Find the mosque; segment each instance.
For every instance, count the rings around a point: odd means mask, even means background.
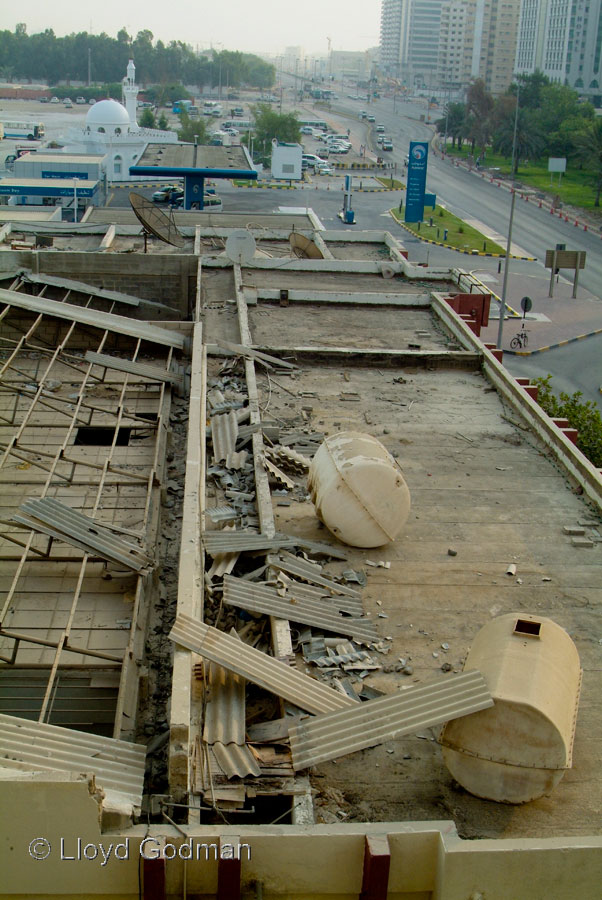
[[[130,58],[127,68],[127,73],[122,83],[123,103],[110,99],[100,101],[89,108],[84,128],[72,128],[65,136],[64,152],[71,154],[101,155],[105,157],[106,176],[109,181],[118,180],[136,181],[141,179],[129,175],[129,168],[140,159],[148,143],[179,143],[176,132],[142,127],[138,125],[136,116],[138,87],[135,82],[135,62]]]

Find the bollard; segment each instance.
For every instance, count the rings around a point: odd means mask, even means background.
[[[446,241],[448,236],[448,229],[444,229],[444,231],[443,240]]]
[[[486,241],[484,241],[483,244],[483,252],[486,252]]]

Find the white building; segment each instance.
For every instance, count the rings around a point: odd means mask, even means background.
[[[133,60],[129,60],[127,74],[123,81],[123,104],[111,99],[99,101],[89,109],[84,127],[71,129],[65,137],[65,151],[71,153],[100,154],[107,157],[106,168],[108,180],[140,180],[129,175],[129,168],[139,160],[149,142],[158,143],[178,143],[177,132],[139,127],[136,118],[136,101],[138,90],[135,80],[135,66]]]
[[[522,0],[521,5],[515,67],[516,73],[531,74],[538,69],[553,81],[568,85],[578,91],[581,95],[588,96],[598,105],[601,89],[602,6],[601,0]]]

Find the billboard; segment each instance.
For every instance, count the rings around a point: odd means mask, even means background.
[[[414,223],[423,221],[428,152],[428,142],[422,141],[410,141],[406,194],[405,223]]]

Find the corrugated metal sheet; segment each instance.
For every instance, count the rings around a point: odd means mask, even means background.
[[[216,759],[228,779],[239,777],[243,778],[249,775],[257,777],[261,775],[261,771],[258,762],[245,744],[241,746],[235,743],[225,744],[218,742],[211,745]]]
[[[56,301],[43,297],[35,297],[0,288],[0,302],[41,314],[87,325],[125,335],[184,350],[185,339],[184,335],[139,320]]]
[[[29,270],[21,272],[22,277],[25,282],[29,282],[37,284],[52,285],[63,289],[66,291],[73,291],[100,298],[133,306],[139,306],[141,302],[139,298],[120,292],[107,290],[94,285],[70,279],[54,277],[46,274],[39,275]],[[152,304],[160,306],[162,304]]]
[[[153,565],[152,559],[135,546],[127,542],[121,537],[116,537],[109,528],[53,498],[28,499],[21,506],[19,512],[13,515],[12,519],[36,531],[59,539],[99,556],[104,559],[121,564],[135,571],[140,571]]]
[[[216,553],[262,550],[273,551],[298,547],[306,549],[311,553],[324,555],[332,558],[347,561],[347,556],[345,552],[329,544],[318,542],[295,536],[278,533],[273,537],[249,531],[221,531],[219,532],[208,532],[203,535],[203,541],[206,551],[212,556]]]
[[[245,743],[245,679],[239,675],[212,662],[209,667],[208,692],[204,719],[203,740],[211,744],[219,742],[226,744],[235,743],[241,746]]]
[[[326,589],[309,585],[288,577],[285,572],[283,574],[286,579],[287,595],[299,600],[308,599],[318,601],[326,598],[332,607],[353,616],[358,618],[362,616],[364,612],[361,600],[332,594]]]
[[[214,459],[218,463],[225,460],[235,450],[238,433],[238,423],[235,411],[231,410],[230,412],[212,416],[211,421],[211,429]]]
[[[94,774],[98,785],[106,792],[105,807],[110,808],[117,804],[130,803],[132,808],[139,808],[142,800],[146,750],[144,746],[81,732],[57,726],[42,724],[25,719],[0,714],[0,766],[28,771],[34,770]]]
[[[483,675],[476,670],[400,691],[394,695],[364,702],[348,710],[317,716],[290,728],[290,741],[295,771],[393,739],[493,706],[493,702]]]
[[[298,622],[340,634],[349,635],[359,642],[372,642],[379,639],[374,624],[368,619],[357,619],[341,615],[326,599],[315,601],[307,599],[301,600],[280,596],[275,588],[265,585],[253,583],[230,576],[224,576],[224,603],[244,609]]]
[[[346,585],[339,584],[321,574],[323,568],[315,563],[300,558],[288,552],[282,552],[277,555],[268,557],[268,565],[307,581],[325,588],[331,593],[340,594],[360,600],[361,595],[359,591]]]
[[[226,461],[226,468],[231,469],[239,469],[243,467],[247,461],[248,453],[245,449],[240,451],[227,453]]]
[[[221,553],[241,552],[255,550],[274,550],[283,547],[292,547],[296,545],[294,539],[286,536],[272,537],[252,532],[236,531],[224,531],[206,532],[202,535],[203,543],[207,552],[212,556]]]
[[[347,708],[353,705],[353,701],[329,687],[275,659],[247,645],[238,639],[184,615],[178,615],[170,636],[171,640],[230,670],[307,711],[317,713]]]

